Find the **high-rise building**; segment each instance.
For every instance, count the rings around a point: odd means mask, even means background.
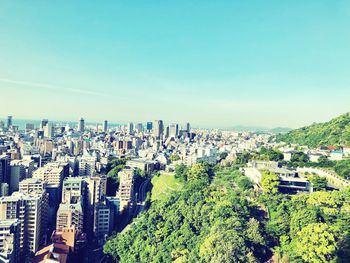
[[[190,123],[186,123],[185,128],[185,130],[189,133],[191,128]]]
[[[91,156],[85,155],[81,157],[79,164],[79,175],[82,176],[91,176],[95,174],[95,169],[97,160],[96,156]]]
[[[45,125],[43,129],[44,131],[44,137],[49,138],[53,138],[54,136],[55,129],[52,123],[49,123]]]
[[[0,200],[0,222],[5,220],[18,219],[20,223],[20,238],[19,247],[22,260],[20,261],[22,262],[26,261],[24,259],[32,257],[38,249],[40,245],[44,245],[46,238],[47,216],[47,204],[48,196],[46,191],[39,192],[28,193],[14,192],[11,196],[1,197]]]
[[[143,132],[143,124],[141,123],[137,123],[136,128],[136,130],[138,133]]]
[[[65,175],[64,172],[64,167],[60,166],[58,165],[60,164],[53,163],[49,163],[42,167],[41,167],[33,172],[33,178],[36,178],[41,180],[47,184],[48,185],[54,185],[61,186],[62,184],[63,179]]]
[[[57,231],[61,231],[66,228],[74,227],[76,231],[83,232],[84,224],[84,220],[83,209],[81,204],[80,202],[75,204],[65,203],[61,203],[57,212],[57,218],[56,229]]]
[[[156,138],[160,139],[163,135],[164,131],[164,127],[163,122],[162,120],[155,120],[153,123],[153,136]]]
[[[0,262],[19,263],[20,261],[20,248],[19,250],[20,244],[20,239],[21,227],[19,219],[11,219],[9,220],[1,220],[0,223]]]
[[[0,183],[9,183],[10,171],[10,157],[4,154],[0,156]]]
[[[83,118],[81,118],[79,122],[78,129],[79,132],[83,133],[85,130],[85,122]]]
[[[9,187],[10,193],[14,192],[19,190],[19,183],[26,178],[28,178],[32,177],[32,173],[34,169],[34,161],[30,160],[12,160],[10,164],[10,174]]]
[[[7,121],[7,129],[10,129],[11,128],[13,124],[12,121],[12,116],[8,116]]]
[[[46,125],[47,127],[48,121],[48,119],[42,119],[41,123],[40,128],[41,129],[43,130]]]
[[[106,119],[103,124],[103,131],[105,134],[108,130],[108,122]]]
[[[62,194],[62,203],[77,203],[81,200],[86,198],[86,183],[83,177],[68,177],[63,181]]]
[[[120,178],[119,192],[117,194],[120,199],[120,211],[124,211],[127,206],[131,204],[132,204],[134,195],[134,178],[135,170],[133,169],[124,169],[118,173],[118,177]]]
[[[169,136],[171,137],[175,137],[176,139],[179,135],[179,125],[177,124],[171,124],[169,127]]]
[[[126,128],[127,130],[126,129],[127,134],[132,134],[134,130],[134,124],[131,122],[127,124]]]
[[[94,225],[93,230],[95,238],[96,237],[104,237],[110,235],[113,229],[114,216],[113,211],[111,208],[104,203],[100,203],[95,206],[94,217]]]
[[[147,131],[151,132],[149,131],[151,131],[153,127],[153,123],[151,122],[147,122],[146,127]]]

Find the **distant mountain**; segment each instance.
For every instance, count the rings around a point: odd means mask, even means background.
[[[315,123],[309,126],[294,130],[289,132],[285,134],[281,134],[276,136],[276,140],[280,142],[293,143],[305,145],[312,147],[325,146],[350,146],[350,112],[349,112],[324,123]]]
[[[292,131],[293,129],[286,127],[277,127],[269,130],[271,131],[269,132],[276,133],[286,133]]]
[[[288,132],[292,130],[291,128],[283,127],[270,128],[264,127],[254,126],[250,126],[236,125],[238,126],[234,126],[231,128],[235,131],[241,132],[245,131],[250,132],[262,132],[279,133],[284,133]]]

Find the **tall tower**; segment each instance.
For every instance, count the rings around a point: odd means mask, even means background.
[[[12,116],[8,116],[7,121],[7,129],[10,129],[12,126]]]
[[[83,133],[85,129],[85,122],[83,118],[81,118],[79,122],[78,129],[79,132]]]
[[[153,124],[153,133],[154,137],[158,138],[159,139],[163,135],[164,129],[164,125],[162,120],[155,120]]]
[[[43,129],[44,129],[44,128],[48,123],[48,119],[42,119],[40,128]]]
[[[106,133],[108,129],[108,122],[106,119],[103,124],[103,132]]]

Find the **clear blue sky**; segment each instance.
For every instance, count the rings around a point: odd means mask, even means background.
[[[66,120],[76,120],[82,116],[87,120],[95,121],[107,119],[113,122],[159,120],[182,122],[189,121],[195,125],[227,127],[239,124],[270,127],[279,126],[297,127],[316,121],[323,121],[350,110],[350,1],[323,0],[269,1],[188,1],[18,1],[0,1],[0,118],[12,113],[15,118],[44,118]]]

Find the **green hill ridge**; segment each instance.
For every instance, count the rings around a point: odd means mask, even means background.
[[[303,127],[289,132],[285,134],[280,134],[276,136],[277,142],[281,142],[292,143],[296,144],[307,145],[311,147],[326,146],[350,146],[350,112],[349,112],[324,123],[315,123],[309,126]]]

